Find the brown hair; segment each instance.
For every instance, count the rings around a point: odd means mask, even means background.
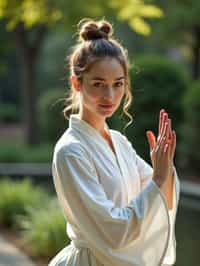
[[[116,58],[123,67],[126,78],[125,99],[123,105],[123,112],[130,118],[130,122],[128,123],[126,127],[132,123],[133,119],[131,114],[127,111],[131,103],[133,98],[130,87],[130,81],[128,73],[128,55],[127,50],[125,50],[119,42],[112,37],[113,30],[111,24],[105,20],[95,21],[91,19],[84,19],[79,22],[78,27],[78,33],[79,35],[78,42],[73,48],[72,52],[68,58],[70,73],[71,75],[75,75],[81,82],[84,72],[88,71],[92,64],[98,60],[106,56]],[[71,88],[68,97],[65,99],[67,103],[63,111],[65,119],[69,119],[67,114],[71,109],[71,113],[75,113],[79,108],[80,100],[79,95],[76,91]]]

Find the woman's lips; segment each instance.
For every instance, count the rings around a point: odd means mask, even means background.
[[[112,109],[114,105],[113,104],[109,105],[100,104],[100,108],[101,107],[105,109]]]
[[[113,104],[100,104],[100,106],[104,107],[108,107],[108,108],[113,106]]]

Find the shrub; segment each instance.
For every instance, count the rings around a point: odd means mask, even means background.
[[[13,181],[8,177],[4,177],[0,182],[0,224],[4,226],[11,227],[13,228],[17,226],[16,219],[16,215],[22,214],[26,214],[26,210],[27,206],[40,206],[46,202],[47,202],[49,198],[46,192],[41,188],[37,187],[36,188],[28,177],[22,181]]]
[[[59,92],[61,91],[57,89],[53,89],[55,90],[50,90],[45,92],[42,96],[40,96],[38,103],[38,107],[40,115],[39,120],[41,132],[41,139],[46,142],[51,142],[55,143],[55,142],[68,126],[68,121],[64,119],[64,117],[62,111],[64,107],[63,102],[61,105],[60,101],[62,97],[63,99],[64,93]]]
[[[200,125],[200,79],[192,83],[190,88],[186,92],[183,98],[184,116],[184,122],[181,128],[181,139],[180,152],[182,167],[189,170],[195,174],[199,174],[200,166],[199,167],[200,155],[199,145]]]
[[[21,114],[17,108],[14,104],[7,104],[9,103],[5,104],[1,103],[0,106],[0,121],[5,123],[9,123],[18,122],[20,121],[20,116]]]
[[[172,126],[176,131],[177,135],[179,135],[179,128],[180,124],[183,120],[183,109],[181,103],[183,95],[188,85],[188,77],[182,67],[176,64],[171,62],[164,58],[156,56],[144,56],[136,59],[134,65],[130,72],[131,82],[133,93],[133,102],[131,107],[129,110],[133,115],[133,123],[126,129],[128,138],[130,139],[137,151],[141,156],[148,160],[150,159],[149,152],[149,145],[146,136],[146,130],[152,130],[157,137],[158,131],[159,111],[163,108],[167,111],[172,119]]]
[[[52,198],[52,199],[46,206],[41,208],[29,207],[27,211],[28,211],[28,215],[24,216],[18,216],[18,220],[20,225],[22,229],[22,235],[24,243],[28,243],[31,247],[32,252],[33,256],[37,256],[52,257],[60,250],[65,246],[69,244],[70,240],[66,233],[66,223],[63,215],[60,209],[56,198]]]
[[[1,145],[0,154],[0,161],[9,163],[10,162],[50,162],[52,158],[53,148],[53,144],[44,143],[33,147],[29,147],[28,145],[20,143],[16,143],[12,140],[6,139],[0,141],[0,147]]]

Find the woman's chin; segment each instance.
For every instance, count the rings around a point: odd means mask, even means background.
[[[114,111],[114,110],[110,111],[103,111],[99,112],[99,115],[102,116],[107,117],[111,117],[113,115]]]

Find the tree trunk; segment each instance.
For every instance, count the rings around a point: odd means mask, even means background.
[[[37,144],[39,143],[39,129],[38,116],[36,108],[37,99],[35,83],[35,67],[38,54],[43,40],[46,32],[46,27],[42,26],[38,27],[38,33],[34,41],[30,44],[29,37],[29,32],[25,30],[23,24],[19,24],[14,31],[17,45],[19,51],[19,55],[22,66],[22,96],[23,114],[22,112],[25,129],[24,127],[25,138],[25,142],[30,145]]]
[[[193,54],[193,77],[194,79],[198,79],[200,75],[200,28],[199,26],[195,26],[197,27],[194,27],[194,37]]]
[[[38,126],[36,104],[36,95],[35,80],[34,73],[36,57],[35,59],[32,54],[27,54],[27,55],[22,61],[22,97],[24,109],[23,115],[23,119],[25,127],[24,129],[25,137],[25,142],[30,145],[35,144],[39,142]]]

